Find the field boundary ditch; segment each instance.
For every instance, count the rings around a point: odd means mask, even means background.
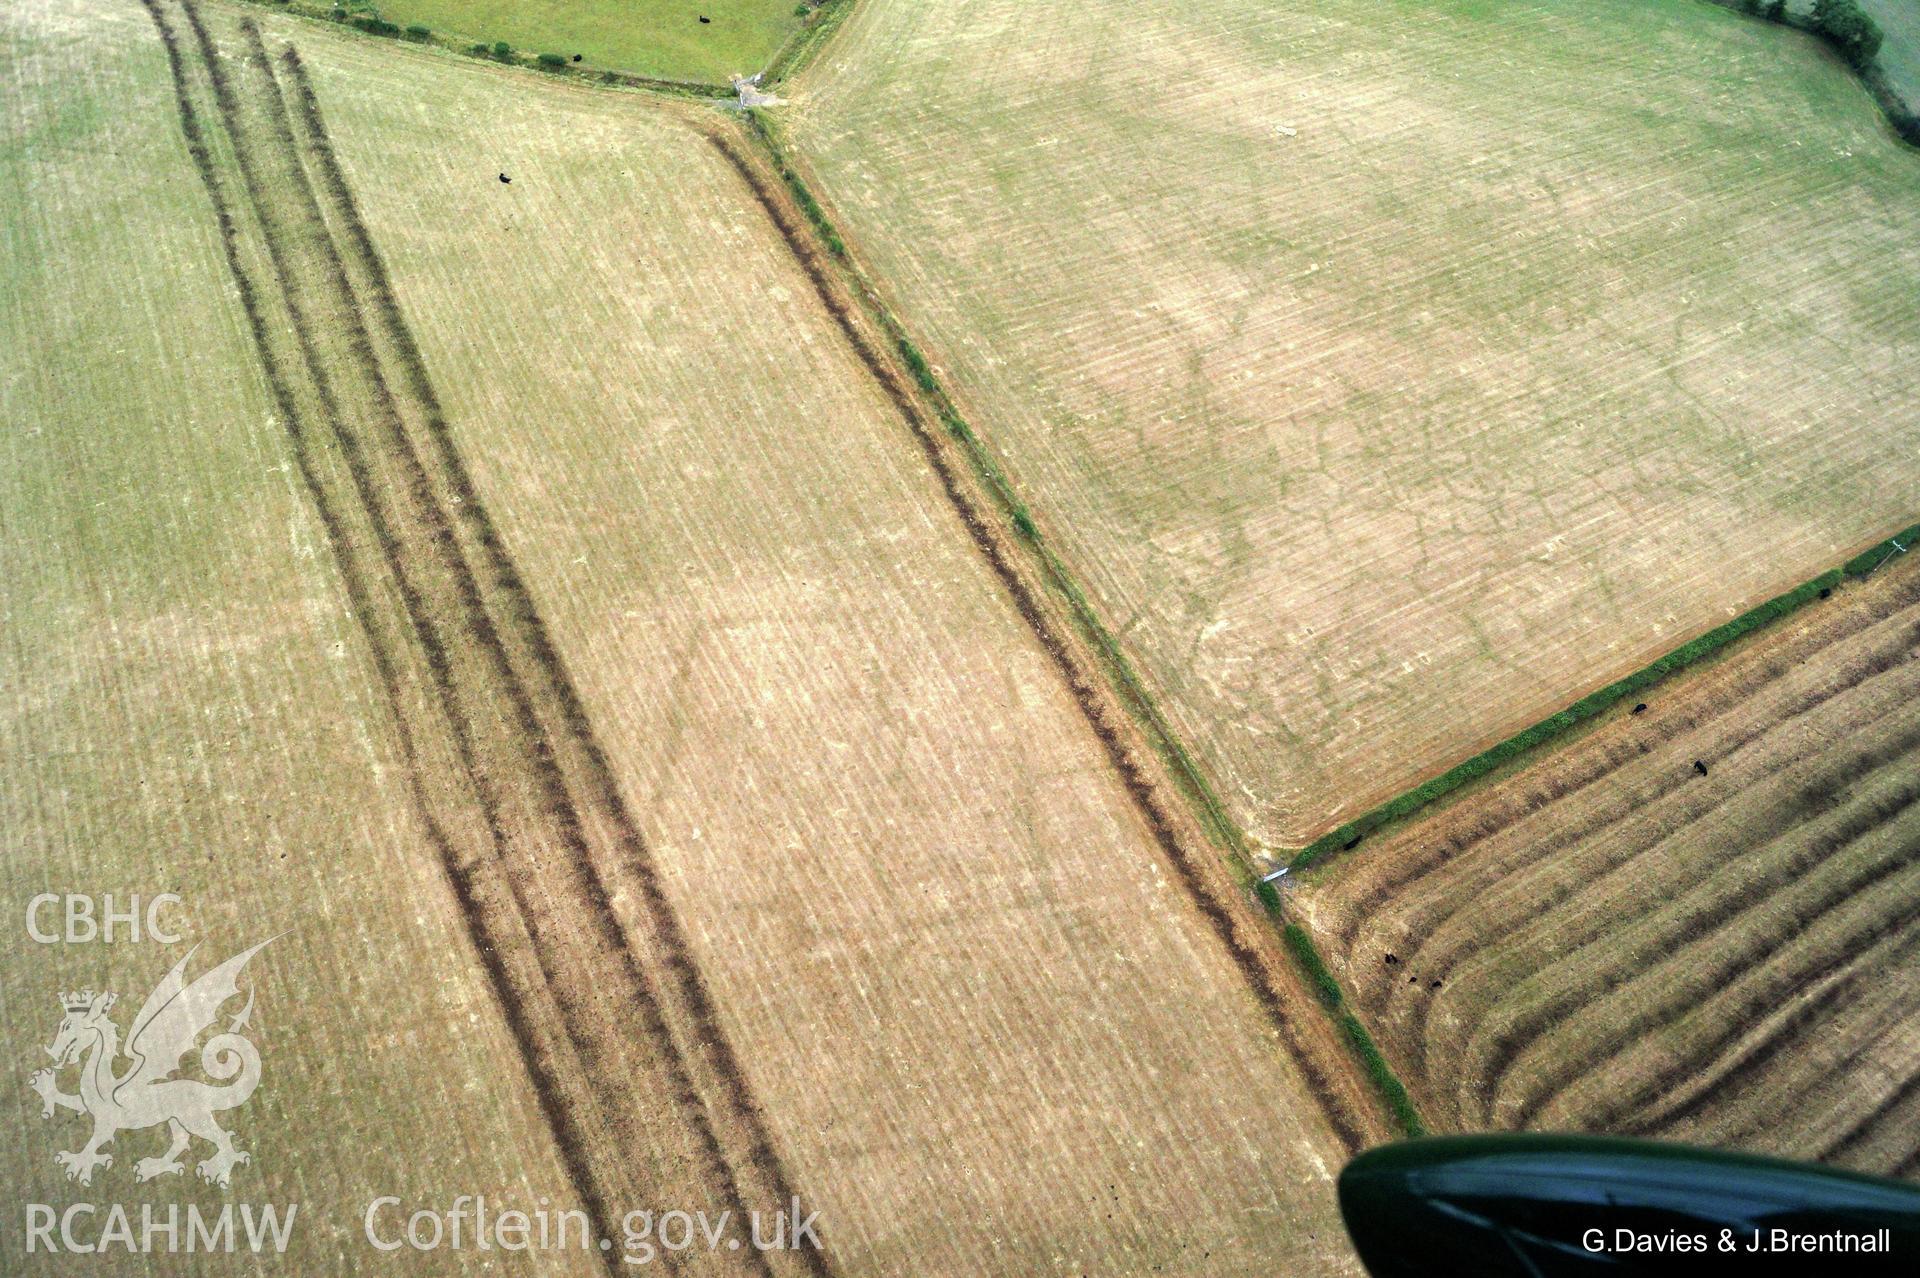
[[[1265,945],[1241,938],[1235,912],[1221,900],[1202,858],[1219,867],[1249,906],[1245,916],[1264,929],[1258,916],[1272,912],[1244,838],[1165,719],[1132,665],[1038,525],[905,328],[885,302],[794,164],[782,139],[760,111],[748,111],[747,131],[807,226],[781,229],[826,298],[837,291],[825,282],[825,271],[838,270],[881,339],[893,348],[889,360],[854,330],[844,302],[827,303],[902,410],[966,525],[1063,674],[1183,884],[1283,1032],[1292,1033],[1282,996],[1258,955]],[[1317,997],[1331,1034],[1392,1127],[1405,1133],[1423,1130],[1401,1084],[1351,1011]],[[1176,823],[1094,686],[1096,680],[1110,692],[1137,737],[1181,796],[1190,820]],[[1038,579],[1039,590],[1054,599],[1077,643],[1069,644],[1057,631],[1014,563],[1016,553]],[[976,488],[1000,516],[992,523],[961,488],[943,450],[957,448]],[[1314,975],[1282,933],[1270,932],[1286,952],[1299,995],[1307,995]],[[1334,1094],[1301,1050],[1291,1051],[1324,1107]],[[1183,826],[1227,854],[1208,858],[1175,832]],[[1328,1112],[1349,1148],[1359,1148],[1360,1130]],[[932,410],[924,414],[915,403],[916,390]],[[765,196],[761,197],[778,223],[784,220]]]

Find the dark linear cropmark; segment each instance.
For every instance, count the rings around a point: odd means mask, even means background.
[[[853,305],[832,281],[831,270],[794,209],[779,195],[777,187],[727,132],[709,131],[706,138],[737,172],[785,242],[848,343],[911,430],[945,496],[1013,604],[1055,666],[1188,897],[1221,944],[1264,1014],[1279,1032],[1281,1041],[1332,1130],[1350,1152],[1368,1145],[1369,1117],[1351,1111],[1334,1079],[1312,1049],[1288,1005],[1289,991],[1259,948],[1248,942],[1199,863],[1205,852],[1187,846],[1159,791],[1115,725],[1112,712],[1096,691],[1097,679],[1085,670],[1014,565],[1003,535],[971,498],[902,375],[863,333]]]
[[[442,858],[484,967],[523,1057],[568,1172],[603,1237],[614,1237],[621,1212],[638,1207],[780,1212],[794,1195],[647,850],[572,684],[459,456],[423,363],[334,156],[305,70],[290,48],[275,67],[251,21],[241,24],[240,57],[223,57],[192,0],[143,0],[166,48],[186,143],[212,202],[225,252],[274,401],[372,655],[428,838]],[[738,1250],[705,1259],[753,1273],[832,1272],[823,1252]]]

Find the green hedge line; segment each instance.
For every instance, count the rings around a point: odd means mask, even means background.
[[[1673,650],[1647,666],[1582,698],[1577,702],[1312,842],[1291,860],[1296,869],[1313,864],[1331,852],[1345,849],[1382,825],[1405,816],[1611,707],[1621,700],[1710,655],[1756,629],[1794,611],[1839,583],[1846,576],[1857,576],[1870,569],[1893,546],[1887,542],[1794,589],[1772,599]],[[1916,530],[1909,530],[1899,538],[1903,545]]]
[[[1406,1090],[1370,1034],[1346,1004],[1342,988],[1321,957],[1308,932],[1301,925],[1289,923],[1281,931],[1288,949],[1307,975],[1320,1002],[1334,1018],[1402,1132],[1409,1137],[1425,1135],[1426,1129]],[[1270,912],[1278,913],[1278,898],[1269,891],[1260,893]]]
[[[1847,561],[1842,570],[1848,577],[1861,577],[1873,571],[1893,556],[1913,549],[1920,538],[1920,524],[1916,524]]]
[[[898,348],[909,371],[922,390],[930,394],[939,393],[940,387],[927,360],[913,343],[905,337],[900,337],[897,342]]]
[[[1283,936],[1289,949],[1306,973],[1320,1001],[1330,1010],[1339,1011],[1344,1003],[1343,992],[1337,980],[1325,964],[1304,927],[1295,922],[1283,926]]]
[[[1406,1090],[1366,1029],[1350,1010],[1340,1015],[1340,1022],[1352,1047],[1361,1058],[1371,1080],[1383,1096],[1396,1122],[1407,1137],[1420,1137],[1428,1133]]]

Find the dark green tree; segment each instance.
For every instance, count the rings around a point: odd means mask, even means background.
[[[1863,69],[1872,63],[1882,44],[1883,34],[1877,23],[1859,5],[1856,0],[1816,0],[1812,15],[1814,29],[1854,68]]]

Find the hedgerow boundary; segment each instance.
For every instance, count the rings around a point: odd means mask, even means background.
[[[1822,34],[1811,17],[1782,10],[1773,13],[1740,0],[1701,0],[1707,4],[1750,20],[1788,28],[1810,36],[1828,53],[1835,58],[1860,82],[1881,112],[1888,127],[1895,137],[1910,146],[1920,147],[1920,103],[1910,103],[1894,85],[1877,58],[1863,66],[1855,66],[1839,53]]]
[[[1428,1131],[1403,1083],[1394,1072],[1369,1032],[1348,1005],[1341,985],[1323,960],[1306,928],[1297,923],[1289,923],[1280,918],[1276,901],[1269,904],[1291,954],[1307,976],[1321,1004],[1338,1025],[1351,1050],[1358,1056],[1376,1090],[1380,1093],[1397,1125],[1408,1138],[1426,1135]]]
[[[1316,839],[1294,857],[1289,866],[1296,871],[1321,862],[1331,853],[1347,850],[1364,837],[1393,822],[1407,818],[1442,797],[1490,773],[1526,753],[1552,741],[1625,699],[1716,653],[1741,638],[1796,611],[1846,579],[1866,576],[1894,555],[1913,545],[1920,532],[1919,523],[1875,544],[1837,566],[1783,594],[1774,597],[1682,645],[1636,671],[1589,694],[1569,706]]]
[[[336,30],[374,40],[398,42],[492,64],[539,71],[543,75],[613,87],[634,88],[673,97],[703,100],[733,96],[733,89],[725,84],[642,75],[587,63],[553,62],[544,60],[558,55],[481,42],[420,26],[375,25],[355,21],[366,15],[349,12],[331,4],[307,3],[303,0],[234,0],[279,14],[324,24]]]
[[[1246,840],[1169,724],[1111,632],[1105,627],[1063,560],[1045,543],[1042,531],[998,464],[941,383],[935,371],[876,288],[797,169],[775,125],[759,111],[747,111],[748,132],[807,219],[827,255],[844,272],[868,316],[894,348],[905,369],[967,461],[980,487],[1013,530],[1007,541],[1025,548],[1040,580],[1061,604],[1108,686],[1159,759],[1204,834],[1227,854],[1221,859],[1241,889],[1257,899],[1271,920],[1281,921],[1278,896],[1260,882]],[[1339,1039],[1362,1070],[1392,1124],[1407,1136],[1426,1133],[1405,1089],[1362,1023],[1354,1016],[1338,986],[1302,930],[1281,930],[1288,954],[1310,986]]]
[[[763,88],[771,88],[802,69],[810,62],[830,36],[842,23],[857,0],[815,0],[813,16],[778,49],[762,75]]]

